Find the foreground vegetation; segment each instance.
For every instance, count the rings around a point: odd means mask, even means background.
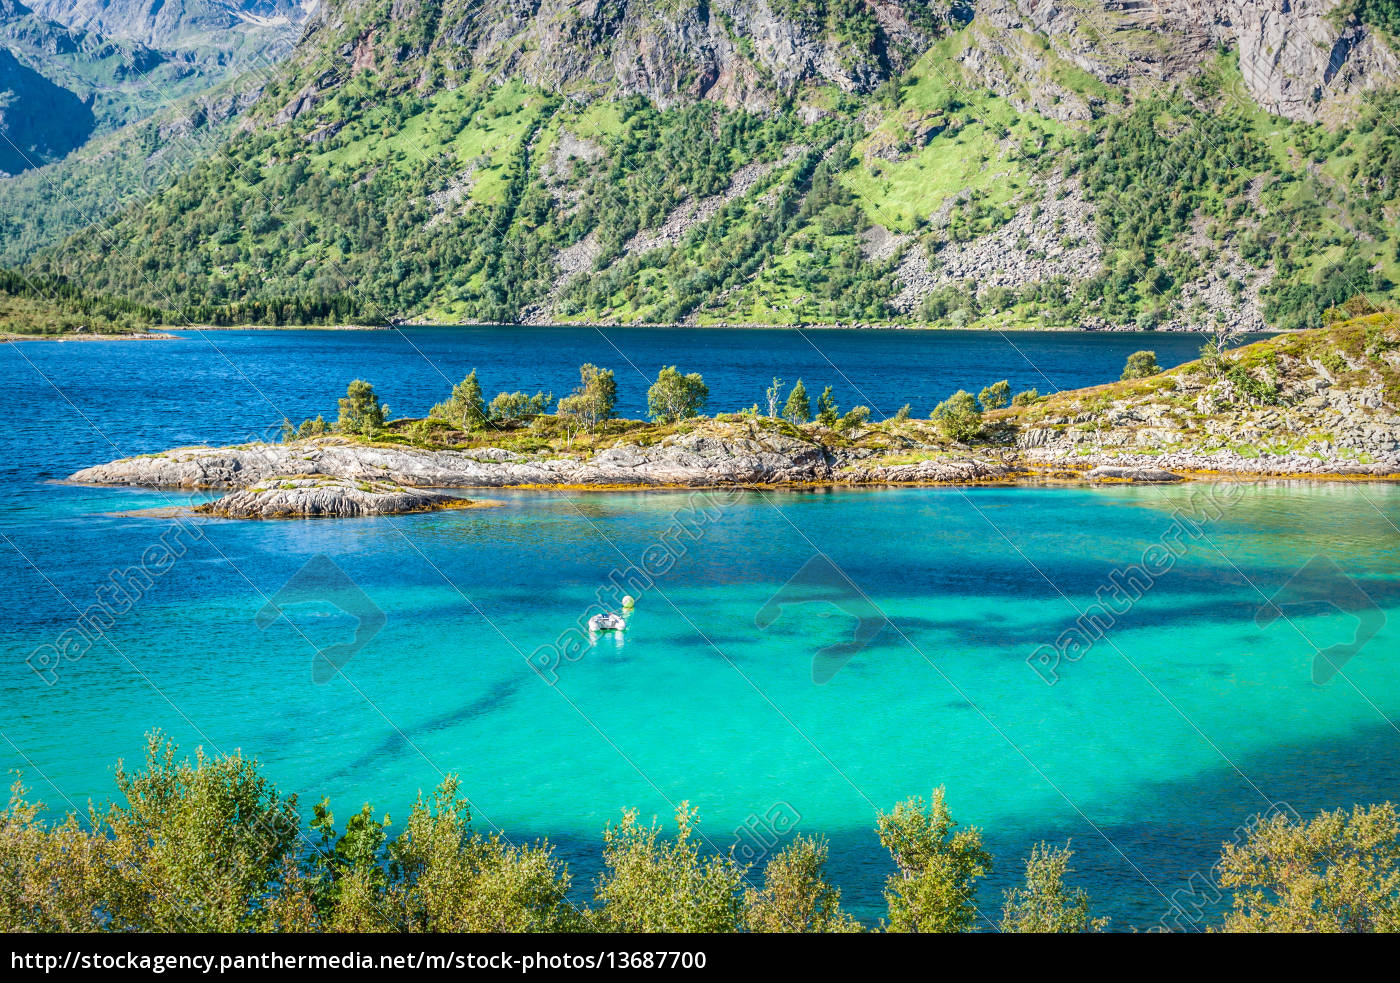
[[[455,776],[417,800],[405,821],[393,826],[368,803],[340,828],[323,800],[304,825],[298,798],[280,794],[254,760],[234,756],[178,759],[176,748],[155,734],[140,770],[115,769],[121,801],[47,824],[18,781],[0,821],[0,930],[59,932],[334,932],[338,931],[683,932],[1092,932],[1107,928],[1084,891],[1070,885],[1072,850],[1040,843],[1024,861],[1024,882],[1006,892],[997,911],[978,903],[977,887],[994,864],[978,829],[958,825],[939,790],[928,801],[914,797],[877,816],[876,835],[892,860],[885,884],[886,917],[868,926],[841,909],[841,890],[826,879],[827,846],[822,839],[798,835],[759,866],[711,848],[692,809],[681,803],[674,834],[628,810],[602,833],[602,866],[589,899],[547,841],[515,843],[505,833],[473,831],[470,808]],[[1226,845],[1216,874],[1233,899],[1217,928],[1226,931],[1393,931],[1400,927],[1400,818],[1389,803],[1319,816],[1306,824],[1278,814],[1252,824],[1247,839]]]

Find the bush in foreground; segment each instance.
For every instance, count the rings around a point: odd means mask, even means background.
[[[841,891],[826,878],[827,846],[823,840],[798,835],[760,867],[711,848],[688,804],[679,805],[674,835],[630,810],[602,835],[602,869],[589,902],[577,896],[569,871],[548,842],[522,843],[472,829],[470,808],[454,776],[416,802],[396,831],[367,804],[339,827],[323,801],[304,826],[296,796],[282,797],[254,761],[238,756],[177,760],[175,747],[153,734],[141,771],[117,767],[115,780],[124,801],[46,825],[18,782],[0,819],[0,930],[64,932],[481,932],[737,932],[958,932],[991,928],[1009,932],[1084,932],[1104,929],[1085,891],[1068,884],[1072,851],[1040,844],[1026,861],[1024,882],[1006,893],[999,923],[977,903],[976,886],[993,865],[978,829],[958,827],[939,788],[929,800],[911,798],[878,817],[877,835],[893,861],[886,887],[888,919],[867,927],[841,909]],[[1228,846],[1219,868],[1221,886],[1235,891],[1225,931],[1393,931],[1400,927],[1400,822],[1392,805],[1321,814],[1307,824],[1280,815],[1254,825],[1246,841]]]

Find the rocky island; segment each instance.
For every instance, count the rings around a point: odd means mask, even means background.
[[[833,422],[796,422],[750,412],[656,422],[602,419],[591,432],[575,431],[559,416],[541,414],[527,424],[489,419],[461,429],[438,418],[386,422],[369,437],[325,427],[317,435],[229,447],[189,447],[89,467],[71,476],[71,482],[228,491],[225,497],[197,508],[204,514],[232,517],[381,515],[459,507],[470,504],[439,489],[496,488],[641,488],[734,486],[958,484],[1015,481],[1161,482],[1213,478],[1400,478],[1400,337],[1385,313],[1314,331],[1280,336],[1231,351],[1219,351],[1165,372],[1047,396],[1023,392],[1015,401],[958,393],[946,403],[961,409],[961,418],[937,410],[930,421],[899,414],[874,423],[862,407]]]
[[[322,475],[297,475],[284,477],[275,477],[251,487],[240,489],[211,502],[196,506],[193,511],[198,514],[227,518],[351,517],[400,514],[470,507],[474,504],[468,499],[422,488],[407,488],[392,482],[378,480],[372,481]]]

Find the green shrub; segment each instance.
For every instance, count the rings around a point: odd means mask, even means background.
[[[1161,370],[1157,362],[1155,351],[1143,350],[1132,353],[1127,359],[1123,370],[1120,379],[1125,381],[1144,378],[1159,374]]]
[[[382,406],[370,383],[357,379],[349,383],[346,396],[339,400],[339,417],[335,427],[339,432],[373,437],[383,428],[388,412],[388,406]]]
[[[676,365],[661,368],[655,383],[648,389],[648,410],[654,421],[664,423],[696,416],[704,407],[708,400],[709,391],[700,373],[680,374]]]
[[[960,390],[946,400],[938,404],[930,417],[945,438],[965,444],[975,438],[980,432],[982,423],[981,410],[975,398],[970,393]]]
[[[977,399],[985,412],[1005,407],[1008,403],[1010,396],[1009,380],[1002,380],[982,389]]]

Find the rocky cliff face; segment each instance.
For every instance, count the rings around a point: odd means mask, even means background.
[[[425,0],[393,0],[389,23],[383,23],[381,7],[359,0],[320,8],[302,48],[309,53],[330,45],[350,67],[386,73],[405,60],[430,58],[449,74],[475,69],[573,95],[642,95],[663,106],[680,100],[709,99],[757,110],[806,83],[831,84],[846,92],[865,93],[905,68],[961,13],[962,5],[948,0],[722,0],[660,4],[622,0],[540,0],[527,4],[504,0],[445,5]]]
[[[1189,79],[1220,48],[1237,51],[1244,84],[1229,97],[1251,100],[1273,114],[1301,120],[1337,120],[1352,114],[1368,89],[1395,83],[1400,66],[1390,44],[1352,14],[1354,0],[1040,0],[976,0],[976,17],[986,29],[964,61],[990,85],[1013,97],[1029,90],[1036,109],[1061,118],[1082,118],[1087,112],[1081,101],[1055,84],[1044,72],[1047,57],[1060,56],[1109,85],[1139,95],[1165,93],[1171,86]],[[1023,32],[1041,35],[1049,45],[1035,45]]]
[[[1353,112],[1367,89],[1395,81],[1400,65],[1388,43],[1350,13],[1355,0],[881,0],[738,0],[665,4],[612,0],[544,0],[524,5],[507,0],[456,5],[417,0],[394,0],[387,25],[378,6],[359,0],[321,7],[305,47],[310,51],[329,43],[352,68],[389,71],[395,63],[431,54],[448,70],[483,69],[570,94],[642,95],[662,105],[702,97],[757,110],[809,83],[864,94],[910,66],[948,27],[972,21],[978,41],[960,54],[961,63],[982,83],[1043,113],[1063,119],[1087,118],[1091,111],[1082,94],[1056,82],[1056,67],[1065,61],[1114,88],[1141,95],[1162,91],[1192,76],[1219,48],[1237,49],[1244,83],[1237,97],[1251,99],[1272,113],[1303,120],[1338,118]],[[411,25],[409,43],[384,44],[392,24]]]

